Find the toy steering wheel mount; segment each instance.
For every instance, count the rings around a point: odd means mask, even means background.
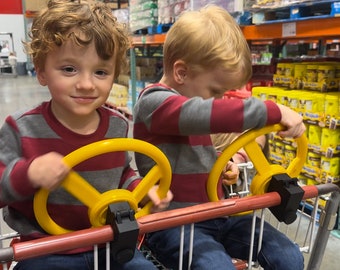
[[[259,136],[273,132],[284,130],[283,126],[279,124],[267,126],[258,130],[250,130],[244,133],[226,148],[218,158],[215,163],[209,175],[207,183],[207,188],[208,196],[211,201],[218,201],[217,186],[219,182],[220,176],[226,164],[240,148],[244,149],[252,162],[256,170],[256,174],[252,180],[250,187],[252,194],[256,195],[265,193],[268,187],[270,181],[273,175],[285,173],[292,177],[297,177],[301,171],[307,157],[308,143],[305,134],[295,140],[297,147],[296,157],[291,161],[287,169],[277,164],[270,164],[262,151],[262,150],[255,140]]]
[[[82,147],[72,152],[64,157],[64,162],[71,168],[87,159],[94,157],[101,154],[118,151],[131,151],[140,153],[146,155],[155,161],[155,164],[132,192],[125,189],[110,190],[100,194],[98,191],[76,172],[72,170],[62,182],[61,186],[88,207],[88,213],[91,224],[94,227],[105,225],[107,208],[109,204],[126,201],[135,212],[135,218],[148,214],[153,203],[150,201],[140,209],[138,205],[148,192],[155,184],[159,184],[157,192],[160,198],[164,198],[169,190],[171,181],[171,167],[169,162],[165,155],[156,147],[144,141],[128,138],[118,138],[116,139],[109,139],[96,142]],[[54,235],[66,233],[71,231],[56,224],[50,216],[47,210],[47,199],[50,191],[41,188],[34,196],[34,212],[39,225],[47,232]]]

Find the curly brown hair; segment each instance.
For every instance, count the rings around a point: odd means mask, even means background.
[[[26,52],[31,56],[34,66],[43,70],[44,67],[46,55],[57,46],[62,46],[69,38],[79,46],[86,46],[94,42],[96,50],[100,58],[106,60],[113,57],[115,64],[115,78],[117,78],[121,71],[127,67],[127,57],[126,53],[130,45],[128,29],[125,24],[119,23],[116,18],[112,15],[112,10],[103,3],[99,2],[92,4],[84,0],[49,0],[47,4],[47,8],[43,10],[34,18],[31,29],[29,33],[30,41],[24,42]]]

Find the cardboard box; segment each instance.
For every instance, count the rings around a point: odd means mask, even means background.
[[[143,80],[153,78],[155,77],[155,67],[154,67],[136,66],[136,79],[139,80]]]
[[[47,5],[48,0],[25,0],[24,5],[25,3],[24,9],[30,11],[38,11],[48,6]]]

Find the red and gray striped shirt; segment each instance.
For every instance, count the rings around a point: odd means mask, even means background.
[[[281,114],[277,105],[270,101],[263,102],[255,98],[250,98],[245,100],[237,99],[204,99],[200,97],[189,98],[179,94],[176,90],[161,84],[154,84],[143,90],[138,99],[134,108],[134,138],[147,141],[159,147],[169,159],[172,169],[172,180],[171,189],[175,197],[170,208],[175,208],[209,201],[206,190],[206,186],[209,173],[218,156],[210,138],[210,134],[218,133],[241,132],[253,128],[260,128],[264,126],[279,123],[281,119]],[[153,162],[146,157],[135,153],[136,161],[139,172],[144,176],[153,165]],[[221,185],[219,185],[219,196],[223,194]]]
[[[33,159],[48,152],[55,151],[65,156],[80,147],[100,140],[112,138],[127,138],[129,124],[126,118],[116,111],[103,107],[99,107],[100,123],[97,129],[93,134],[87,135],[76,134],[62,125],[54,116],[50,107],[50,102],[45,102],[35,108],[24,112],[19,112],[7,117],[0,131],[0,203],[4,211],[4,218],[10,227],[21,234],[26,239],[41,237],[45,235],[37,223],[34,214],[32,204],[34,195],[37,190],[29,183],[27,174],[28,168]],[[132,190],[139,182],[140,178],[130,166],[131,157],[125,152],[114,152],[103,154],[85,161],[73,168],[77,172],[101,193],[111,189],[123,188]],[[59,188],[49,194],[48,203],[48,210],[51,217],[56,223],[65,228],[72,230],[77,230],[91,227],[88,216],[88,207],[83,204],[63,189]]]

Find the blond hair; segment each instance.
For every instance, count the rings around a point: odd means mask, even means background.
[[[127,28],[124,24],[120,24],[112,14],[111,8],[100,2],[91,5],[87,1],[81,0],[49,0],[46,9],[42,10],[38,16],[34,18],[32,26],[29,33],[30,41],[24,42],[27,53],[31,56],[34,66],[43,69],[45,61],[46,55],[55,48],[63,45],[67,40],[71,40],[76,44],[80,46],[86,46],[93,42],[99,57],[105,60],[113,58],[115,62],[115,79],[119,75],[122,70],[127,67],[127,58],[126,53],[129,46],[129,37]]]
[[[239,26],[231,15],[225,10],[217,6],[209,5],[198,11],[188,11],[183,13],[170,29],[167,34],[163,49],[164,59],[164,72],[168,73],[172,71],[173,64],[178,60],[182,60],[194,70],[199,72],[213,68],[218,66],[231,72],[236,72],[241,74],[240,86],[245,84],[250,78],[252,73],[251,56],[247,42]]]

